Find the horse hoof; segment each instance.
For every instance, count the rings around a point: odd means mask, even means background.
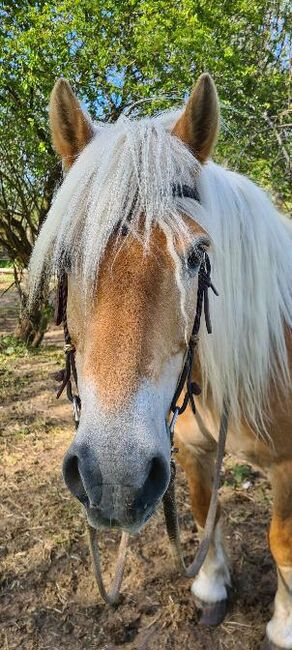
[[[283,650],[285,649],[275,644],[270,640],[269,640],[267,636],[265,636],[264,642],[262,648],[262,650]]]
[[[211,626],[215,627],[221,624],[225,618],[227,613],[229,604],[229,601],[226,597],[226,599],[212,603],[201,603],[200,607],[201,613],[199,620],[199,625]]]

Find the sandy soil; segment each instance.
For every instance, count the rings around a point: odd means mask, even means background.
[[[0,443],[0,647],[6,650],[20,649],[31,650],[179,650],[183,649],[214,650],[259,650],[264,635],[265,625],[272,613],[272,603],[275,587],[275,572],[266,541],[266,531],[270,514],[271,491],[263,477],[246,466],[240,465],[230,458],[226,459],[221,488],[226,534],[233,570],[233,595],[231,608],[224,624],[214,630],[198,626],[198,615],[190,591],[190,581],[180,577],[174,572],[161,509],[136,539],[132,539],[123,588],[122,604],[116,609],[110,609],[101,602],[93,578],[82,511],[64,486],[61,474],[62,459],[72,437],[71,411],[65,399],[56,403],[54,392],[55,383],[52,374],[62,365],[61,334],[54,328],[47,337],[39,353],[33,354],[21,349],[0,352],[0,400],[1,420]],[[184,546],[187,557],[191,558],[196,544],[196,534],[189,507],[187,489],[183,475],[179,471],[178,484],[178,498]],[[10,292],[0,300],[0,333],[11,331],[15,318],[15,295]],[[105,576],[109,578],[115,558],[117,535],[108,531],[102,541]],[[7,279],[1,277],[2,290]]]

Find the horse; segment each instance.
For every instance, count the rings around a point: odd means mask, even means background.
[[[229,423],[227,450],[268,473],[273,492],[273,512],[269,535],[270,548],[277,567],[278,583],[272,619],[268,622],[264,644],[268,649],[292,649],[292,404],[291,384],[292,354],[292,232],[289,220],[278,212],[268,195],[248,178],[212,162],[211,157],[219,132],[220,112],[217,89],[209,73],[200,75],[183,109],[144,117],[122,114],[115,123],[93,123],[64,79],[57,80],[50,99],[50,122],[53,144],[63,163],[65,175],[35,244],[29,268],[30,300],[35,300],[44,279],[65,273],[68,280],[67,320],[74,349],[82,409],[79,427],[64,460],[63,473],[67,488],[82,503],[91,527],[115,527],[135,534],[154,513],[169,484],[171,449],[168,424],[170,404],[181,371],[195,313],[199,266],[207,250],[212,263],[213,280],[220,296],[210,295],[212,335],[202,323],[193,377],[202,387],[194,417],[190,405],[177,421],[175,431],[176,454],[188,480],[193,516],[202,535],[209,507],[217,442],[217,430],[224,403],[228,399]],[[217,626],[225,616],[231,583],[230,569],[221,528],[219,504],[215,527],[207,557],[190,590],[202,608],[202,621]]]

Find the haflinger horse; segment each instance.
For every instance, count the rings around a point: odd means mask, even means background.
[[[292,649],[292,401],[290,376],[292,367],[292,231],[288,220],[277,212],[268,196],[247,178],[209,161],[217,137],[219,125],[219,102],[215,86],[209,74],[201,74],[183,110],[144,118],[121,115],[115,123],[93,123],[83,111],[68,83],[62,79],[55,84],[50,101],[50,121],[54,146],[67,171],[35,245],[30,264],[30,300],[35,300],[44,275],[65,273],[68,280],[67,320],[74,348],[82,410],[79,427],[64,460],[64,478],[69,489],[83,504],[91,527],[116,527],[134,533],[150,518],[165,493],[170,479],[170,444],[167,418],[194,320],[199,266],[207,249],[212,263],[212,277],[220,296],[209,295],[213,329],[210,336],[202,322],[193,378],[202,385],[195,418],[190,407],[177,419],[175,435],[177,457],[188,478],[192,510],[199,532],[203,531],[210,500],[218,424],[226,398],[229,412],[228,450],[267,472],[273,489],[273,513],[269,536],[270,548],[277,566],[278,584],[273,617],[267,625],[265,648]],[[230,572],[221,532],[220,509],[206,560],[190,589],[203,608],[202,621],[218,625],[226,608],[230,584]]]

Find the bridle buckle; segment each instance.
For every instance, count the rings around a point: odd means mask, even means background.
[[[73,395],[72,400],[72,404],[73,416],[76,428],[78,427],[80,419],[81,409],[80,399],[77,395]]]
[[[170,420],[169,426],[169,430],[171,442],[173,441],[174,430],[177,419],[179,415],[180,410],[179,407],[176,407],[172,415],[171,422]]]

